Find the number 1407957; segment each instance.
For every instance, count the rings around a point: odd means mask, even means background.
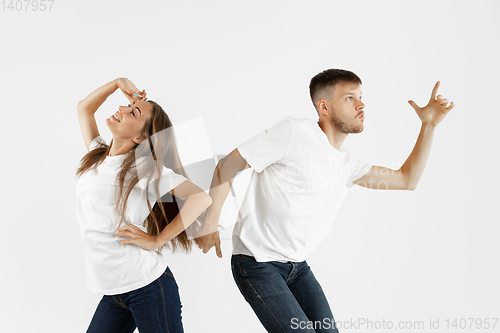
[[[9,0],[11,1],[1,0],[1,7],[3,11],[50,11],[55,0]]]

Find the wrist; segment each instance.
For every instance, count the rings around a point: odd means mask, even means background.
[[[159,235],[156,236],[154,238],[155,249],[157,249],[161,247],[167,243],[161,240]]]
[[[430,122],[422,122],[422,127],[428,129],[433,129],[438,125],[433,124]]]
[[[121,78],[116,78],[116,79],[112,81],[114,89],[116,90],[120,88],[120,83],[119,85],[120,79]]]

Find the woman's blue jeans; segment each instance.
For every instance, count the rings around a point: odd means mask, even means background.
[[[240,291],[255,313],[267,331],[273,333],[306,332],[310,333],[317,332],[338,332],[330,307],[321,287],[312,272],[306,261],[300,262],[290,262],[284,263],[276,261],[264,262],[258,262],[251,256],[239,254],[231,256],[231,267],[234,279]]]
[[[141,333],[152,333],[167,332],[174,333],[183,332],[181,316],[181,303],[177,284],[172,273],[168,267],[167,267],[164,273],[157,279],[148,285],[126,293],[114,295],[104,295],[97,307],[87,332],[90,333],[104,332],[109,333],[123,333],[128,332],[132,333],[137,327]]]

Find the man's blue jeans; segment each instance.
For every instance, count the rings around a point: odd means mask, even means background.
[[[300,262],[290,262],[284,263],[276,261],[264,262],[256,262],[255,257],[238,254],[231,257],[231,267],[234,279],[240,291],[268,332],[276,333],[317,332],[338,332],[330,307],[321,287],[312,272],[306,261]]]
[[[104,295],[97,307],[87,332],[88,333],[106,332],[107,333],[124,333],[128,332],[132,333],[137,327],[141,333],[162,332],[178,333],[183,332],[183,328],[181,318],[181,303],[177,285],[173,275],[168,266],[164,273],[157,279],[148,285],[126,293],[114,295]]]

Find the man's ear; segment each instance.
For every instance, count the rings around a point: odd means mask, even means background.
[[[319,99],[317,103],[317,108],[320,115],[325,115],[330,114],[330,111],[327,105],[327,103],[325,99]]]

